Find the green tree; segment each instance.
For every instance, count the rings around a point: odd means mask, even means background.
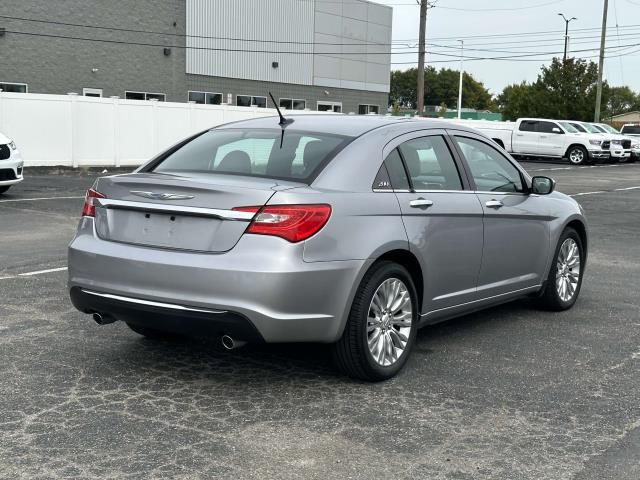
[[[531,84],[524,83],[507,86],[498,98],[501,111],[506,118],[513,119],[520,117],[538,117],[587,121],[593,121],[598,68],[596,63],[580,59],[568,59],[564,62],[556,57],[549,66],[543,66],[537,80]],[[603,89],[603,96],[602,107],[606,107],[609,101],[609,88],[605,81]]]
[[[444,68],[439,71],[429,65],[425,70],[425,105],[445,105],[450,108],[457,107],[459,80],[459,71]],[[405,108],[417,108],[417,69],[413,68],[403,71],[392,71],[389,101],[390,106],[396,103]],[[463,106],[478,109],[495,109],[495,105],[490,94],[484,85],[465,72],[463,79]]]
[[[610,117],[615,115],[640,109],[640,94],[637,94],[627,86],[620,86],[618,87],[609,87],[607,94],[608,96],[608,102],[606,106],[605,116]]]

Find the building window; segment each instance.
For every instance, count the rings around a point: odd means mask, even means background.
[[[83,88],[83,96],[93,97],[97,97],[99,98],[103,96],[103,91],[102,89],[88,88]]]
[[[188,101],[193,103],[200,104],[218,105],[222,104],[223,94],[219,93],[206,92],[200,91],[188,91]]]
[[[288,110],[306,110],[306,100],[302,99],[281,98],[279,101],[279,106]]]
[[[154,100],[164,102],[167,96],[163,93],[155,93],[132,91],[125,91],[125,99],[134,100]]]
[[[370,114],[379,114],[379,105],[360,104],[359,107],[359,114],[363,115]]]
[[[20,93],[28,93],[28,84],[20,83],[0,82],[0,89],[5,92]]]
[[[338,113],[342,112],[342,103],[340,102],[335,102],[319,101],[317,104],[317,110],[319,111],[323,111],[334,112]]]
[[[267,98],[262,96],[237,95],[236,96],[236,105],[244,107],[254,106],[260,108],[267,108]]]

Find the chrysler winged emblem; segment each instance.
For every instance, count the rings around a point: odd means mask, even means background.
[[[140,191],[130,191],[131,194],[138,196],[155,200],[185,200],[195,198],[191,195],[185,195],[177,194],[162,192]]]

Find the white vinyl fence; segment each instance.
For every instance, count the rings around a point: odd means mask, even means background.
[[[0,132],[15,141],[25,161],[25,166],[136,166],[145,162],[161,151],[194,133],[228,122],[276,114],[275,109],[264,109],[223,105],[208,105],[86,97],[72,94],[66,95],[29,94],[0,92]]]

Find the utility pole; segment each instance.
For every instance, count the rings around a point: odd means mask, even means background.
[[[426,0],[420,0],[420,18],[419,35],[418,58],[417,87],[417,108],[418,116],[422,116],[424,109],[424,81],[425,47],[426,24],[428,1]]]
[[[464,57],[464,40],[459,40],[461,43],[461,47],[460,70],[459,84],[458,101],[458,109],[457,118],[461,120],[462,98],[463,79],[464,71],[463,65]]]
[[[598,123],[600,119],[602,95],[603,79],[603,72],[605,52],[608,7],[608,0],[604,0],[603,18],[602,23],[601,42],[599,60],[598,80],[597,87],[594,122]]]
[[[569,23],[574,20],[578,20],[576,19],[578,18],[574,17],[567,19],[563,13],[558,13],[559,17],[561,15],[564,20],[566,25],[565,32],[565,37],[564,50],[563,63],[566,62],[567,58],[569,43],[569,37],[568,33]]]

